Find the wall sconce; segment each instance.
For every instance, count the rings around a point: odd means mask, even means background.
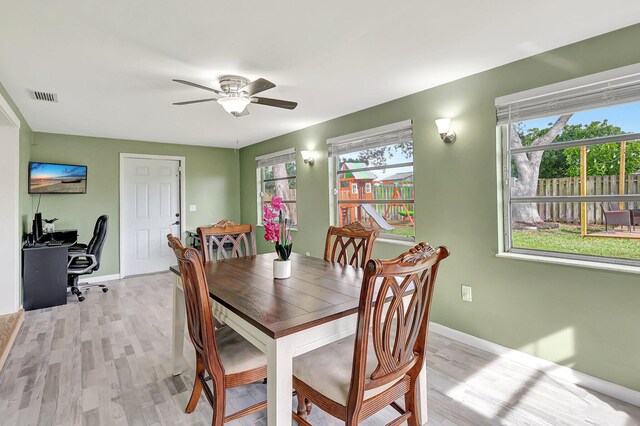
[[[304,163],[310,165],[308,166],[313,166],[315,161],[313,151],[302,150],[301,153]]]
[[[450,125],[451,119],[445,118],[435,120],[436,125],[441,138],[445,143],[452,143],[456,141],[456,133],[450,130]]]

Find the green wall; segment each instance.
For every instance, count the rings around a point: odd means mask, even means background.
[[[314,150],[319,154],[314,167],[304,165],[298,153],[298,190],[299,228],[294,241],[295,251],[321,257],[329,215],[328,171],[326,139],[407,119],[414,121],[414,165],[416,185],[417,239],[448,246],[452,254],[442,265],[432,316],[433,321],[478,337],[568,366],[591,375],[640,391],[640,281],[638,275],[498,258],[496,156],[495,97],[640,62],[640,24],[529,58],[244,148],[240,152],[242,222],[256,223],[256,189],[255,156],[293,147]],[[445,145],[437,134],[434,119],[449,116],[459,139],[452,145]],[[377,242],[374,256],[391,257],[405,250],[406,246]],[[473,285],[474,300],[470,303],[461,301],[461,283]],[[261,251],[271,249],[259,237]]]
[[[227,218],[236,221],[240,219],[239,202],[239,187],[238,152],[230,149],[101,138],[34,132],[31,160],[36,161],[81,164],[88,165],[87,194],[61,195],[42,195],[40,210],[45,218],[58,217],[57,229],[78,228],[80,241],[89,241],[97,218],[100,214],[108,214],[110,219],[109,230],[103,253],[102,266],[95,276],[115,274],[119,272],[119,169],[120,153],[154,154],[185,157],[186,179],[187,228],[191,229]],[[30,196],[30,208],[35,212],[38,196]],[[197,212],[189,212],[188,204],[196,204]]]

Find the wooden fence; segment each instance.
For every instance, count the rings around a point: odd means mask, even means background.
[[[400,211],[404,212],[404,208],[396,205],[390,207],[389,214],[385,216],[385,212],[388,204],[375,204],[374,207],[378,213],[388,220],[401,221],[403,220],[403,216],[399,214]],[[372,199],[386,199],[388,200],[393,199],[394,185],[381,185],[372,187]],[[401,199],[414,199],[414,185],[398,185],[398,191]],[[408,203],[407,205],[410,211],[414,210],[413,203]]]
[[[538,212],[544,221],[576,224],[580,224],[580,203],[559,202],[551,203],[538,203]],[[537,196],[580,196],[580,186],[579,177],[567,177],[569,178],[541,179],[538,182]],[[612,176],[590,176],[587,180],[587,195],[619,195],[619,175]],[[587,212],[588,224],[603,224],[602,210],[600,202],[587,203]],[[628,174],[625,179],[625,194],[640,194],[640,174]],[[640,208],[640,202],[630,202],[626,208]]]

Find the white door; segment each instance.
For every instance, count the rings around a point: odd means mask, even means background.
[[[172,233],[179,237],[181,232],[180,201],[180,183],[179,160],[135,158],[124,158],[122,163],[123,193],[121,209],[122,225],[121,238],[123,238],[122,275],[127,276],[131,275],[165,271],[176,262],[174,255],[167,245],[167,234]]]

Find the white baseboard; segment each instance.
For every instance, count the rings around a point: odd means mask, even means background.
[[[112,275],[107,275],[92,277],[90,276],[79,280],[79,284],[88,283],[98,283],[108,281],[116,280],[120,279],[120,275],[118,274],[110,274]]]
[[[580,385],[603,394],[640,407],[640,392],[622,386],[572,369],[526,353],[505,347],[489,341],[455,330],[440,324],[431,322],[429,326],[430,331],[471,346],[513,361],[542,372],[550,376],[558,378],[574,384]]]

